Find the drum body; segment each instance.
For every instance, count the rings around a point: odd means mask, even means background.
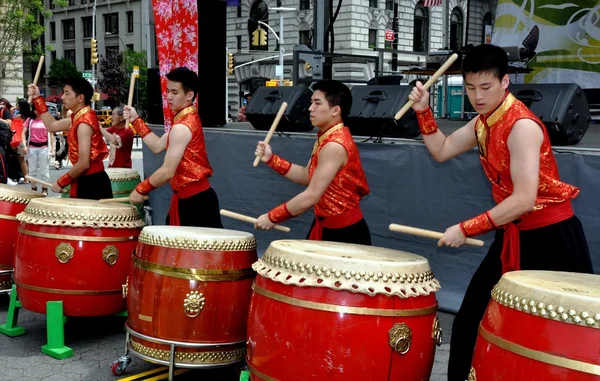
[[[46,302],[51,301],[63,301],[64,316],[104,316],[124,311],[126,307],[123,292],[131,261],[132,252],[135,248],[143,223],[134,207],[124,204],[100,204],[95,200],[47,198],[32,200],[20,215],[15,260],[15,280],[20,302],[25,309],[40,313],[46,313]]]
[[[130,336],[128,344],[131,351],[143,359],[160,364],[169,364],[170,344],[175,345],[174,365],[186,368],[222,366],[244,360],[246,327],[251,291],[251,285],[255,275],[251,265],[257,260],[255,237],[248,233],[222,229],[170,226],[150,226],[143,229],[133,260],[127,288],[128,329]]]
[[[41,193],[35,192],[12,186],[0,184],[0,282],[0,291],[12,288],[11,273],[14,267],[14,258],[18,224],[16,216],[23,211],[31,199],[46,197]]]
[[[113,198],[117,198],[128,197],[130,194],[140,182],[140,175],[136,170],[127,168],[106,168],[105,170],[111,181],[111,185],[113,196]],[[70,185],[65,188],[66,193],[62,193],[60,197],[69,198],[70,196],[68,192]]]
[[[492,291],[492,297],[480,326],[469,381],[516,380],[541,381],[558,381],[568,380],[587,381],[600,381],[600,295],[600,275],[542,271],[517,271],[506,273]]]
[[[426,259],[412,254],[380,248],[329,242],[281,240],[273,242],[254,267],[258,274],[254,284],[248,323],[247,360],[253,380],[275,380],[298,381],[316,380],[345,381],[362,380],[383,381],[392,380],[421,381],[429,380],[433,364],[436,343],[441,343],[441,331],[436,313],[437,303],[434,292],[439,289],[439,283],[434,278]]]

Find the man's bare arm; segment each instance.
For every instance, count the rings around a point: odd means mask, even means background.
[[[437,162],[444,162],[469,150],[476,146],[477,142],[474,130],[474,125],[477,118],[475,118],[468,123],[448,136],[444,135],[442,131],[438,129],[435,133],[423,136],[424,142],[429,151]]]
[[[165,159],[162,166],[150,176],[150,183],[155,187],[159,187],[168,182],[174,176],[189,142],[192,140],[192,133],[190,129],[184,125],[178,124],[172,127],[169,133],[171,134],[170,143],[165,156]]]

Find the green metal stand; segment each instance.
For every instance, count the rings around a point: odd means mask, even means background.
[[[47,327],[47,335],[48,343],[41,348],[42,352],[47,355],[60,360],[73,356],[73,349],[64,345],[64,323],[66,322],[66,318],[63,314],[63,301],[50,301],[46,303]]]
[[[250,372],[248,371],[242,371],[240,375],[240,381],[249,381],[250,379]]]
[[[10,337],[15,337],[25,334],[25,328],[15,325],[17,324],[19,309],[22,307],[20,303],[17,299],[17,295],[16,286],[13,284],[12,289],[10,296],[10,300],[8,309],[7,320],[5,324],[0,325],[0,333]]]

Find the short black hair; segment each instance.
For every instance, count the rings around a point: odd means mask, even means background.
[[[90,105],[94,94],[94,90],[91,84],[85,79],[81,77],[75,77],[71,78],[67,78],[64,82],[65,86],[69,85],[77,96],[82,95],[84,96],[84,102],[86,106]]]
[[[352,95],[350,90],[346,85],[339,81],[335,80],[322,80],[314,84],[312,88],[313,92],[318,90],[323,92],[330,107],[340,106],[342,119],[344,119],[349,115],[352,104]]]
[[[483,44],[470,48],[463,59],[462,64],[462,72],[463,78],[470,73],[493,73],[500,81],[508,72],[508,57],[506,51],[500,47],[489,44]]]
[[[198,75],[193,71],[186,67],[179,67],[170,71],[166,76],[167,79],[171,81],[181,83],[182,87],[185,92],[193,91],[194,95],[193,101],[197,95],[198,89]]]
[[[35,120],[35,112],[34,107],[30,108],[29,104],[26,99],[20,98],[22,99],[18,99],[19,114],[21,114],[23,119],[31,118],[30,117]]]

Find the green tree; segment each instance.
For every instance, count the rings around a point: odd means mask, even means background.
[[[65,79],[69,78],[78,77],[82,77],[82,73],[78,71],[76,67],[72,62],[67,59],[61,58],[62,59],[57,59],[52,62],[47,78],[48,86],[61,89],[64,87],[64,83]]]
[[[128,94],[127,94],[130,85],[131,75],[134,66],[139,66],[139,76],[135,81],[135,88],[133,101],[133,105],[140,113],[140,111],[145,114],[147,106],[146,107],[147,97],[147,52],[145,51],[136,52],[131,50],[126,50],[124,53],[123,66],[127,78],[124,86],[126,92],[121,99],[122,104],[127,104],[128,100]]]
[[[123,64],[123,55],[121,52],[114,50],[109,50],[106,55],[101,57],[99,61],[99,69],[101,74],[101,78],[98,82],[98,86],[102,92],[108,95],[110,103],[114,106],[121,100],[128,90],[124,85],[128,79],[122,66]]]

